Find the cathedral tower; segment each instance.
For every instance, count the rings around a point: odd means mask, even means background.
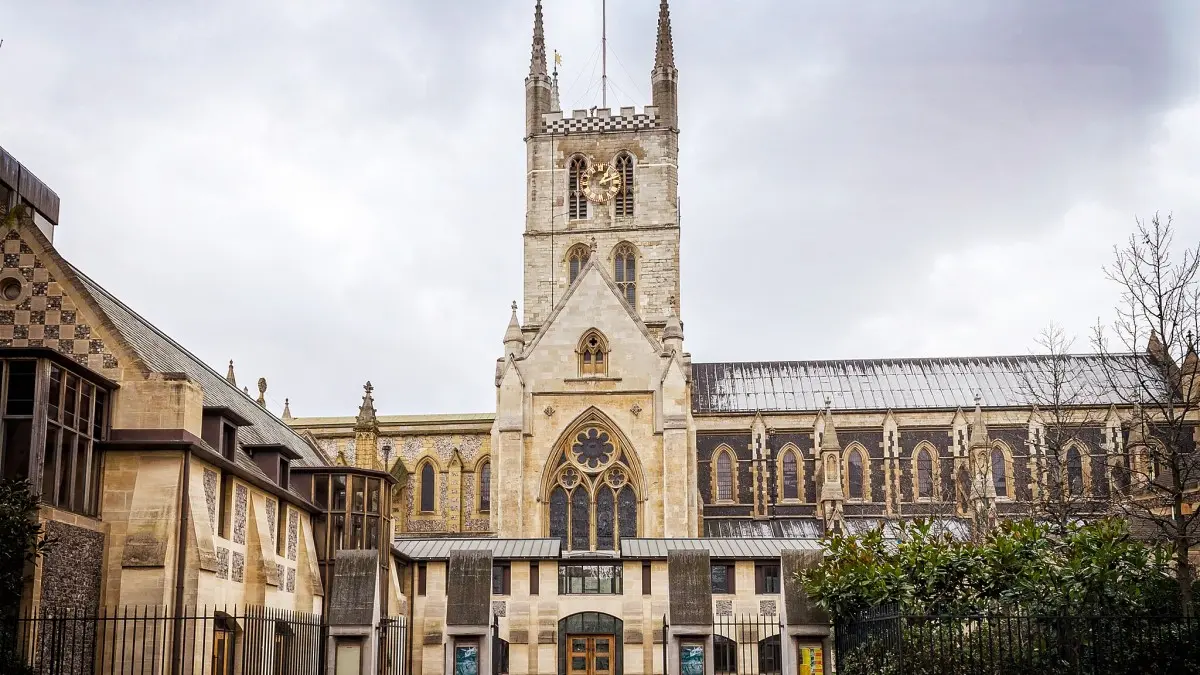
[[[555,78],[548,74],[541,1],[536,3],[530,72],[526,80],[527,216],[524,237],[524,327],[531,335],[545,322],[590,257],[597,256],[636,314],[658,335],[672,312],[679,312],[679,246],[677,84],[668,2],[660,3],[655,59],[651,77],[654,104],[639,110],[633,107],[587,109],[564,113],[558,104]]]

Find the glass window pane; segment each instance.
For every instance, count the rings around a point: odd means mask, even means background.
[[[70,509],[72,490],[72,479],[74,470],[76,454],[76,433],[64,430],[60,460],[60,465],[57,506]]]
[[[998,448],[992,450],[992,466],[994,486],[996,494],[1001,497],[1007,497],[1007,487],[1006,464],[1003,452]]]
[[[43,459],[42,491],[41,495],[42,501],[48,504],[55,503],[59,457],[59,448],[60,430],[52,424],[48,427]]]
[[[80,511],[86,510],[86,500],[87,474],[90,463],[90,441],[85,437],[79,437],[78,443],[76,464],[74,468],[74,485],[73,508]]]
[[[336,514],[332,516],[333,520],[333,525],[331,535],[334,550],[342,550],[345,546],[345,515],[341,514]]]
[[[59,421],[61,414],[62,380],[62,370],[56,366],[51,366],[49,387],[48,394],[48,411],[49,419],[55,421]]]
[[[362,476],[352,476],[353,511],[361,513],[365,510],[365,478]]]
[[[380,546],[379,537],[379,518],[375,516],[368,516],[366,519],[366,531],[363,548],[379,550]]]
[[[853,499],[863,499],[863,468],[861,454],[856,450],[852,450],[849,455],[847,460],[848,470],[848,487],[849,497]]]
[[[92,444],[91,465],[89,476],[89,507],[87,511],[88,515],[97,515],[100,511],[100,499],[102,484],[102,461],[103,453]]]
[[[320,509],[325,510],[329,509],[329,474],[316,474],[313,478],[313,496],[314,504]]]
[[[106,424],[107,400],[107,393],[97,388],[95,398],[95,415],[94,413],[92,436],[97,440],[104,440],[104,429]]]
[[[81,382],[81,386],[80,391],[81,395],[77,427],[81,434],[86,435],[90,433],[93,395],[94,390],[94,386],[86,382]]]
[[[364,527],[363,516],[359,515],[353,515],[351,522],[350,542],[347,547],[355,550],[363,548],[363,533]]]
[[[559,539],[562,547],[566,549],[568,534],[568,522],[567,493],[560,485],[552,491],[550,498],[550,537]]]
[[[480,506],[479,511],[486,512],[490,511],[490,487],[491,477],[490,462],[485,462],[480,469],[480,489]]]
[[[618,496],[620,538],[637,538],[637,507],[635,494],[631,486],[627,484],[621,490]]]
[[[367,481],[367,512],[378,514],[380,511],[380,480],[372,478]]]
[[[316,518],[313,525],[315,544],[318,560],[325,560],[328,556],[326,549],[327,518]]]
[[[605,486],[598,490],[596,505],[596,524],[597,548],[603,550],[610,550],[614,548],[615,542],[615,508],[613,492]]]
[[[8,399],[6,409],[6,415],[33,415],[36,375],[36,361],[21,360],[8,362]]]
[[[66,382],[64,404],[64,412],[63,421],[66,426],[74,428],[76,421],[77,399],[80,382],[78,377],[68,372],[66,376]]]
[[[332,479],[333,503],[331,511],[344,511],[346,508],[346,476],[343,474],[333,474]]]
[[[434,470],[432,464],[427,462],[423,466],[421,470],[420,481],[420,510],[423,512],[433,512],[435,509],[435,481]]]
[[[574,489],[571,498],[571,550],[588,550],[590,546],[590,506],[588,494],[585,489]]]
[[[31,450],[31,440],[32,419],[10,419],[4,421],[4,433],[3,448],[0,454],[3,460],[3,476],[5,480],[23,480],[29,477],[29,470]]]
[[[795,452],[789,452],[784,456],[783,465],[783,499],[798,499],[798,467]]]

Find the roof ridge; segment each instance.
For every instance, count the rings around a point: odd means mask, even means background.
[[[692,366],[723,365],[763,365],[786,364],[829,364],[852,363],[904,363],[927,362],[966,362],[1016,360],[1043,360],[1056,357],[1049,354],[1026,354],[1018,355],[949,356],[856,358],[852,359],[815,359],[781,360],[729,361],[695,361]],[[1074,359],[1117,358],[1147,356],[1136,352],[1112,352],[1107,354],[1093,353],[1073,353],[1060,356]]]

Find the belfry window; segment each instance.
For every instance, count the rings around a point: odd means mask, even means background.
[[[561,449],[559,464],[552,475],[553,485],[549,494],[549,535],[560,540],[566,550],[618,550],[620,539],[638,537],[638,499],[631,481],[632,471],[628,465],[620,441],[606,428],[597,424],[588,424],[579,428]]]
[[[567,258],[569,270],[569,283],[573,283],[578,278],[583,266],[590,257],[590,251],[589,247],[583,244],[578,244],[569,250]]]
[[[615,216],[619,218],[629,218],[634,216],[634,201],[633,197],[634,181],[634,165],[632,156],[627,152],[622,152],[617,155],[614,163],[616,171],[622,178],[621,187],[614,198]]]
[[[588,215],[587,200],[583,191],[583,177],[586,170],[586,161],[583,157],[577,156],[571,159],[568,168],[568,217],[573,220],[586,219]]]
[[[604,338],[598,331],[589,331],[581,341],[579,348],[579,373],[581,377],[596,376],[603,376],[607,374],[607,346]]]
[[[629,305],[636,309],[636,254],[631,244],[623,243],[617,247],[614,253],[614,279],[618,288]]]

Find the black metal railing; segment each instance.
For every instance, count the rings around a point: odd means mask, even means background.
[[[408,670],[408,633],[407,618],[403,616],[383,618],[378,627],[379,658],[380,670],[381,675],[404,675]]]
[[[712,658],[715,674],[768,675],[782,673],[782,656],[781,627],[779,617],[772,615],[719,615],[714,618],[713,629],[713,651]]]
[[[186,609],[181,615],[174,615],[163,607],[141,606],[88,611],[65,609],[23,614],[6,622],[0,653],[11,655],[38,675],[321,675],[324,671],[325,623],[320,615],[253,606],[205,606]]]
[[[1177,617],[1115,616],[1053,616],[985,614],[960,616],[906,615],[894,607],[879,608],[837,623],[835,630],[836,654],[839,675],[861,675],[881,673],[899,673],[919,675],[974,675],[1025,672],[1053,675],[1130,675],[1148,673],[1200,673],[1200,619]]]

